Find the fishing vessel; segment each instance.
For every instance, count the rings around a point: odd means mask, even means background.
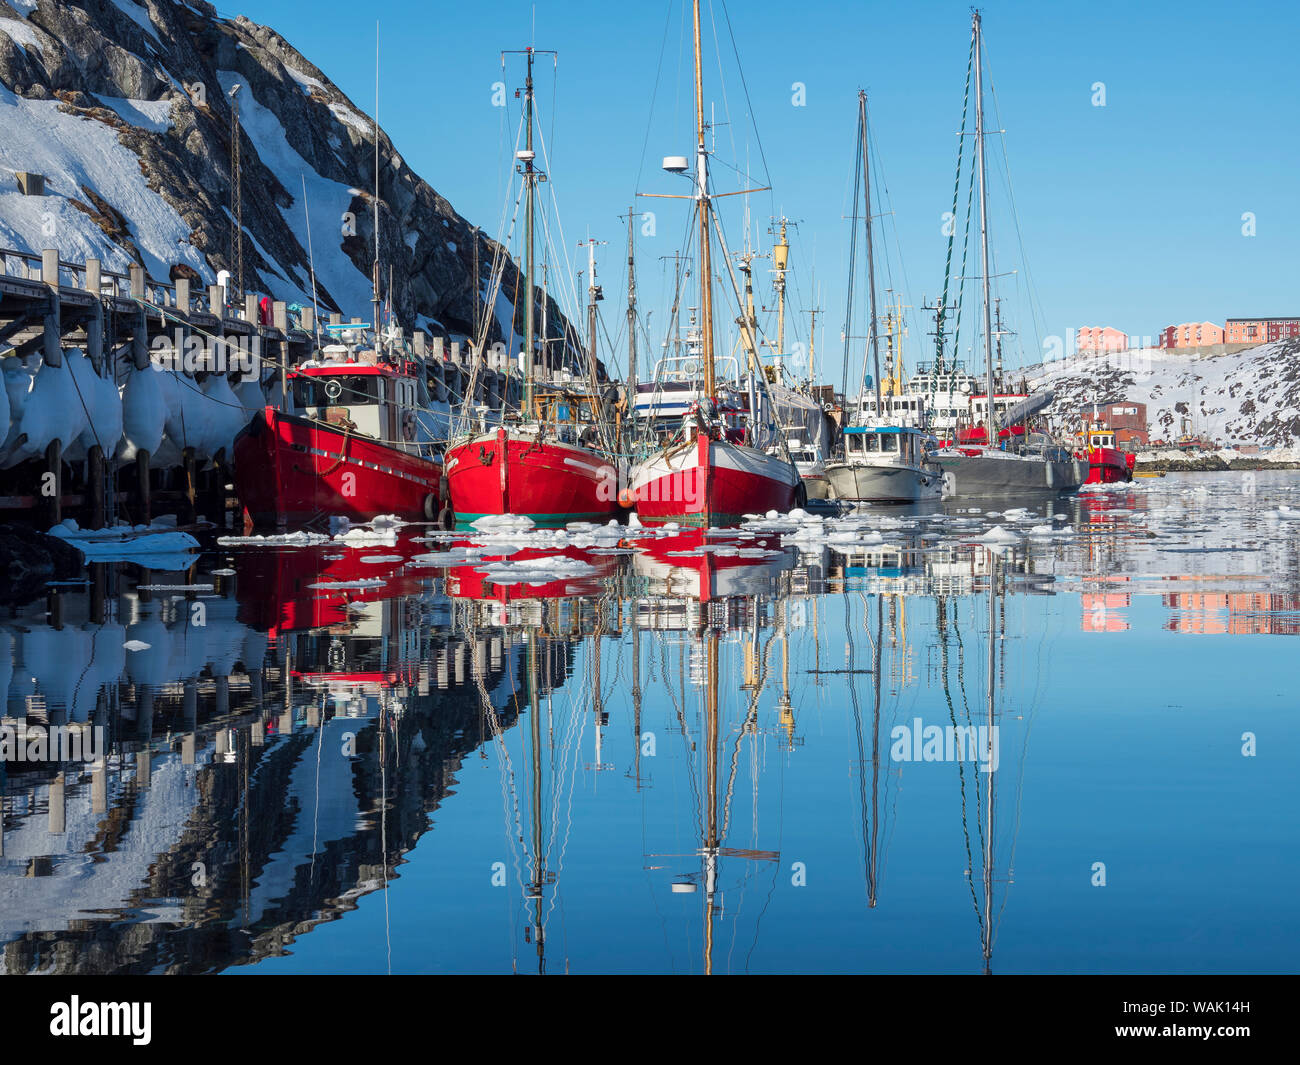
[[[302,525],[334,515],[362,522],[387,513],[410,521],[449,521],[441,455],[423,415],[430,405],[419,362],[404,355],[378,355],[373,347],[362,350],[346,344],[330,344],[315,358],[287,373],[293,411],[267,406],[238,434],[233,444],[235,485],[249,525],[262,526]]]
[[[1088,461],[1089,468],[1085,484],[1130,482],[1133,478],[1136,456],[1116,448],[1116,431],[1103,425],[1093,424],[1084,429],[1085,444],[1077,457]]]
[[[1029,397],[999,415],[995,365],[990,280],[983,93],[983,58],[981,17],[978,11],[972,14],[971,62],[975,105],[974,164],[979,190],[981,304],[986,368],[982,405],[973,396],[969,404],[972,415],[983,413],[983,434],[969,434],[965,440],[955,439],[935,453],[935,458],[944,471],[944,498],[982,498],[1071,491],[1077,489],[1086,475],[1086,466],[1043,432],[1031,432],[1023,419],[1050,401],[1050,394]],[[942,351],[942,317],[944,310],[941,304],[937,343]],[[965,147],[959,147],[958,184]],[[1002,433],[1003,425],[1016,426],[1022,431]],[[949,263],[953,237],[949,235]]]
[[[600,380],[596,356],[594,313],[592,317],[587,381],[574,380],[571,373],[540,383],[536,378],[535,289],[534,285],[536,185],[547,177],[536,164],[533,66],[536,50],[525,48],[527,74],[524,95],[525,147],[515,154],[525,191],[525,275],[524,392],[522,410],[509,413],[498,427],[474,426],[471,411],[445,454],[445,467],[451,500],[459,523],[471,523],[486,516],[511,514],[529,517],[538,526],[560,526],[573,521],[598,521],[613,517],[619,510],[613,434],[606,421],[613,399]],[[592,305],[599,296],[592,264],[589,291]],[[479,343],[476,369],[481,365],[484,343]]]
[[[750,319],[743,315],[740,321],[748,363],[746,379],[747,402],[744,410],[723,409],[715,376],[712,245],[715,231],[738,304],[741,300],[722,231],[713,209],[704,110],[699,1],[693,3],[696,156],[694,197],[698,227],[698,274],[700,285],[700,359],[703,381],[702,397],[692,404],[673,435],[632,469],[630,495],[640,519],[647,524],[675,523],[700,527],[736,525],[749,513],[788,510],[806,499],[801,476],[790,460],[783,434],[773,421]],[[686,157],[666,157],[663,167],[671,173],[685,173],[689,166]]]
[[[842,454],[826,464],[826,474],[833,497],[842,501],[881,503],[910,503],[942,497],[943,471],[929,459],[931,437],[924,430],[924,403],[919,399],[882,395],[874,267],[871,189],[868,150],[867,107],[866,93],[859,90],[857,131],[858,153],[856,176],[862,182],[868,291],[868,344],[863,356],[872,358],[874,402],[868,411],[864,387],[853,423],[844,429]],[[847,367],[852,336],[856,240],[851,242],[845,317],[845,362]],[[910,415],[905,420],[892,418],[886,400],[906,404],[900,412]],[[856,180],[853,199],[857,202]]]

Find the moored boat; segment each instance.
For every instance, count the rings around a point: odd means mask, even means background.
[[[928,446],[931,440],[927,434],[913,427],[897,426],[849,426],[844,431],[845,456],[827,464],[826,473],[835,499],[856,502],[885,503],[912,503],[941,499],[943,485],[943,470],[929,458]]]
[[[535,51],[528,47],[525,95],[526,147],[516,154],[525,194],[526,267],[525,271],[524,402],[518,417],[490,430],[465,428],[447,448],[445,460],[450,496],[459,522],[472,522],[485,516],[510,514],[530,517],[537,525],[560,526],[572,521],[596,521],[612,517],[619,511],[617,477],[611,430],[604,424],[608,399],[602,393],[597,371],[594,302],[601,298],[594,274],[594,250],[589,273],[590,315],[589,386],[568,382],[560,384],[535,381],[536,335],[534,324],[534,241],[535,187],[545,176],[537,167],[533,145],[534,105],[533,66]],[[543,348],[547,330],[543,323]]]
[[[291,412],[267,406],[237,436],[233,446],[235,486],[250,523],[257,526],[301,525],[335,515],[362,522],[387,513],[411,521],[448,521],[441,458],[433,441],[424,439],[420,417],[422,384],[415,365],[403,359],[392,363],[356,361],[342,344],[327,348],[327,361],[297,367],[288,377],[295,410]]]
[[[696,160],[693,174],[698,234],[698,275],[700,287],[700,366],[703,382],[700,400],[692,404],[674,437],[648,454],[632,469],[630,494],[640,520],[648,524],[676,523],[694,526],[736,525],[746,514],[788,510],[806,499],[801,476],[790,459],[784,435],[771,420],[770,400],[766,394],[766,376],[759,365],[752,317],[745,312],[739,320],[748,367],[743,410],[729,405],[717,385],[715,371],[712,246],[715,224],[721,248],[720,262],[731,273],[724,239],[713,209],[703,100],[699,2],[695,0],[693,11]],[[663,165],[668,172],[683,173],[689,168],[685,157],[667,157]],[[732,273],[732,287],[738,304],[741,295]]]
[[[1115,447],[1116,439],[1114,430],[1099,426],[1091,426],[1086,431],[1086,445],[1076,457],[1088,461],[1089,467],[1084,484],[1128,482],[1132,480],[1136,457]]]

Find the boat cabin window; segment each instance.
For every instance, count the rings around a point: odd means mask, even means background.
[[[375,375],[337,375],[328,377],[300,376],[295,378],[293,385],[294,398],[299,408],[318,407],[353,406],[378,403],[379,397],[378,390],[379,378]]]
[[[899,438],[900,434],[894,433],[887,433],[883,434],[877,434],[879,441],[879,449],[883,452],[897,452],[899,449]]]

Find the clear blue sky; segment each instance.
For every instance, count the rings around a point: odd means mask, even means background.
[[[1001,167],[994,167],[991,230],[997,272],[1021,270],[999,282],[1009,327],[1020,331],[1011,362],[1035,362],[1041,339],[1085,325],[1110,325],[1140,337],[1179,322],[1300,312],[1300,145],[1295,120],[1300,74],[1291,56],[1300,20],[1291,3],[1003,3],[983,7],[985,38],[1038,319],[1035,325]],[[550,141],[552,176],[571,256],[586,233],[611,242],[600,262],[609,334],[620,327],[625,211],[636,191],[687,191],[685,182],[659,172],[661,157],[691,151],[690,37],[682,0],[621,5],[585,0],[451,4],[379,0],[362,8],[336,0],[249,0],[236,12],[276,28],[368,112],[374,100],[373,20],[379,20],[382,52],[381,121],[407,161],[468,219],[496,233],[513,135],[492,103],[492,83],[523,84],[517,58],[502,73],[500,52],[529,44],[559,51],[558,73],[539,65],[538,96]],[[755,136],[720,0],[712,0],[716,47],[705,3],[706,92],[719,122],[715,175],[720,191],[741,187],[735,164],[774,191],[749,198],[755,232],[764,239],[768,216],[781,212],[800,222],[792,255],[791,310],[805,312],[813,303],[812,269],[821,289],[817,363],[838,383],[857,89],[868,90],[877,158],[888,189],[891,233],[885,234],[895,285],[911,306],[935,299],[943,278],[942,212],[949,210],[969,36],[969,3],[886,4],[821,0],[730,0],[728,11],[757,129]],[[687,220],[684,204],[639,200],[637,208],[657,211],[656,236],[637,240],[643,304],[656,340],[667,318],[667,288],[659,258],[681,247]],[[726,200],[728,240],[735,251],[743,242],[743,199]],[[921,355],[923,325],[912,324],[908,361]],[[761,301],[767,294],[766,262],[754,269]],[[1255,214],[1256,236],[1242,236],[1244,212]],[[800,313],[793,339],[807,339],[807,313]],[[795,82],[805,85],[806,105],[792,105]],[[1105,85],[1105,107],[1093,106],[1095,82]],[[1002,151],[990,140],[990,166]]]

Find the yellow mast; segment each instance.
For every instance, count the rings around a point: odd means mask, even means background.
[[[788,220],[783,216],[780,220],[779,242],[773,247],[773,257],[775,276],[774,286],[777,292],[778,300],[777,341],[777,354],[785,354],[784,336],[785,332],[785,299],[786,285],[785,281],[789,252],[789,244],[787,238],[787,228]]]

